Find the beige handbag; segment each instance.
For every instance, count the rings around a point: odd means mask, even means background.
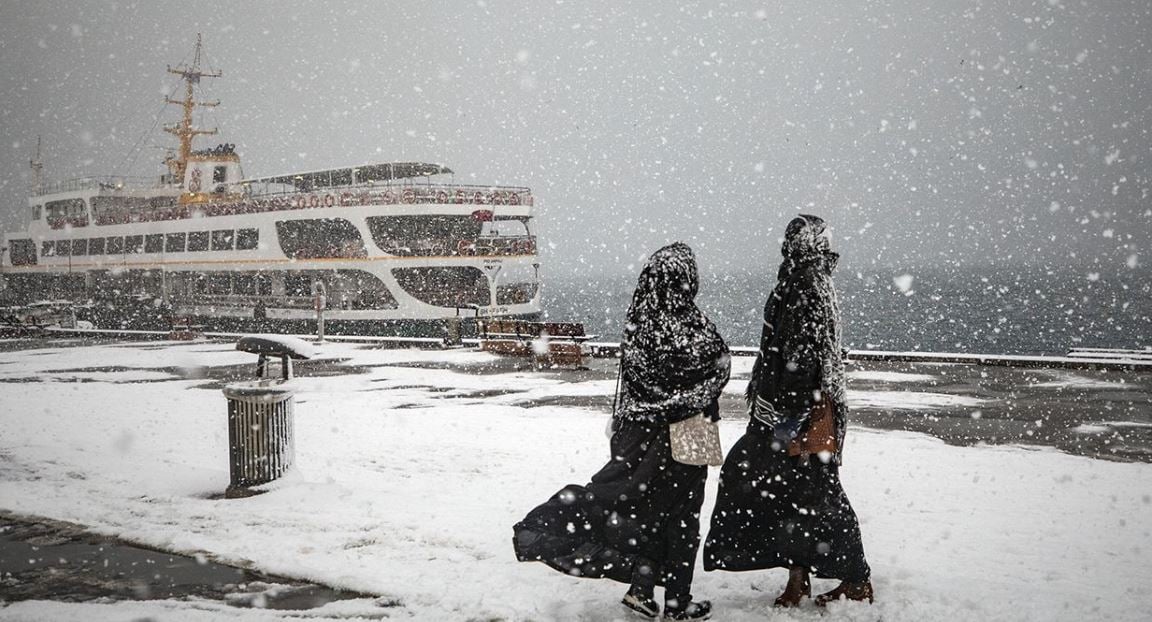
[[[723,464],[723,454],[721,446],[718,425],[702,412],[687,419],[669,425],[670,441],[673,459],[681,464],[719,466]]]

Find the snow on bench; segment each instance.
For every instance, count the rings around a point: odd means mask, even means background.
[[[286,356],[293,359],[300,360],[312,359],[317,353],[313,345],[298,337],[274,334],[255,334],[241,337],[236,346],[236,350],[257,354],[273,356]]]

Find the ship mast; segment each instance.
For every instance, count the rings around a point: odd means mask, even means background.
[[[33,173],[33,188],[34,194],[39,194],[42,188],[43,176],[43,163],[41,159],[41,136],[37,135],[37,141],[36,156],[28,161]]]
[[[184,176],[192,150],[192,140],[197,135],[215,135],[218,129],[208,130],[197,129],[192,126],[192,115],[195,107],[216,107],[220,101],[208,102],[198,102],[193,99],[193,90],[203,77],[213,78],[222,76],[220,71],[210,72],[200,71],[201,53],[201,36],[198,32],[193,61],[190,66],[181,65],[174,68],[170,66],[166,69],[169,73],[180,75],[185,83],[185,94],[183,99],[178,100],[167,97],[165,102],[182,106],[183,112],[181,121],[174,125],[164,126],[165,131],[176,136],[180,143],[178,155],[166,157],[164,161],[175,183],[180,185],[184,180]]]

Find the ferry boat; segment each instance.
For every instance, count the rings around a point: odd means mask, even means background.
[[[99,328],[162,322],[169,315],[223,328],[258,324],[265,329],[309,329],[321,309],[330,331],[423,332],[453,317],[536,319],[541,313],[536,238],[532,231],[533,193],[526,187],[459,185],[449,167],[424,162],[382,162],[253,178],[243,177],[239,155],[231,143],[195,150],[193,139],[217,132],[193,127],[193,110],[220,103],[196,101],[195,90],[201,80],[221,76],[221,72],[201,70],[199,37],[193,63],[167,68],[183,80],[183,98],[166,100],[183,108],[180,121],[163,129],[177,138],[179,147],[165,159],[166,172],[154,180],[99,176],[43,184],[41,162],[32,160],[34,179],[26,231],[4,234],[0,259],[0,294],[7,304],[25,304],[44,299],[82,301],[94,311],[89,319]]]

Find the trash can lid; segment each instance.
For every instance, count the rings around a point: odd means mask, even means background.
[[[250,401],[279,401],[295,394],[294,384],[290,381],[278,380],[256,380],[254,381],[244,381],[227,384],[223,389],[225,396],[230,399],[238,399]]]
[[[236,350],[257,354],[276,356],[286,356],[293,359],[302,360],[313,358],[316,354],[315,349],[312,345],[300,338],[284,335],[257,334],[244,336],[236,344]]]

